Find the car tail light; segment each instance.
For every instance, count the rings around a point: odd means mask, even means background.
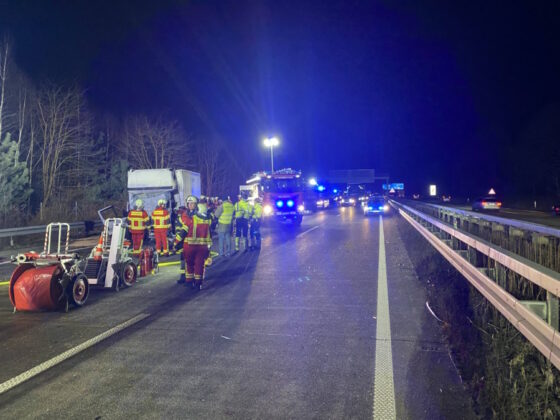
[[[486,201],[482,201],[481,204],[482,206],[483,204],[483,206],[487,204],[487,202]]]
[[[560,211],[560,207],[556,207],[555,210],[555,211],[559,212],[557,211]]]
[[[502,203],[500,202],[496,202],[496,205],[499,207],[501,207]]]

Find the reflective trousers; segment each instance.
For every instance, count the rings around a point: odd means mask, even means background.
[[[203,281],[205,262],[209,255],[209,250],[207,245],[190,245],[185,242],[183,250],[186,266],[186,273],[185,271],[186,282],[199,281]]]
[[[132,255],[138,255],[141,253],[143,244],[144,235],[144,231],[140,231],[131,231],[131,235],[133,247]]]
[[[154,234],[156,245],[156,252],[159,254],[168,255],[169,253],[168,246],[167,233],[167,229],[154,229]]]

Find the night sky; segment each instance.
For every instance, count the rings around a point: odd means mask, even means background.
[[[188,132],[198,139],[214,138],[226,144],[248,173],[269,166],[268,155],[260,142],[264,135],[277,134],[283,143],[275,152],[277,166],[291,166],[320,176],[330,169],[375,168],[378,173],[389,173],[393,181],[404,181],[409,192],[424,191],[429,181],[439,184],[442,191],[467,195],[479,193],[490,185],[508,189],[508,167],[515,163],[505,157],[507,149],[533,120],[560,103],[560,9],[557,2],[518,2],[268,1],[237,1],[146,2],[94,1],[0,1],[0,30],[14,40],[17,65],[35,82],[78,83],[86,89],[90,103],[98,113],[125,116],[131,114],[169,115],[182,121]]]

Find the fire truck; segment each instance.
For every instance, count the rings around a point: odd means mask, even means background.
[[[249,201],[253,201],[257,198],[261,198],[263,203],[263,215],[266,220],[290,221],[295,225],[301,225],[305,209],[304,202],[304,193],[305,185],[300,172],[290,168],[286,168],[273,172],[259,172],[253,175],[251,179],[247,180],[246,185],[240,186],[240,191],[247,193]]]

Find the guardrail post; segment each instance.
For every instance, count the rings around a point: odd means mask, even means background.
[[[13,247],[14,247],[14,243],[13,236],[10,236],[10,246]]]
[[[547,297],[547,314],[548,324],[552,326],[556,330],[558,330],[560,325],[559,320],[559,298],[551,293],[547,291],[546,295]]]

